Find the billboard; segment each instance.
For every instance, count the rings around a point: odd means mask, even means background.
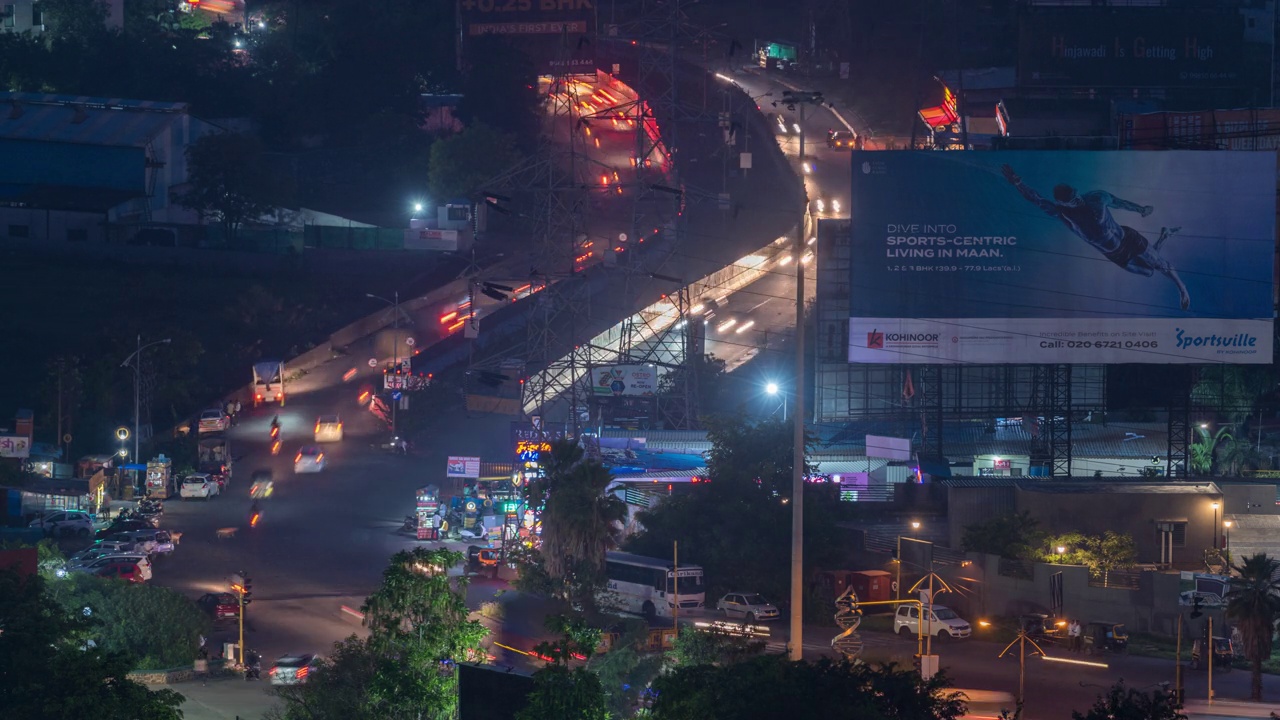
[[[446,478],[480,478],[480,457],[455,456],[448,456],[447,461]]]
[[[460,0],[458,14],[464,44],[479,36],[491,35],[503,37],[528,56],[541,75],[595,72],[596,9],[594,0]]]
[[[1272,26],[1268,11],[1224,7],[1205,9],[1105,8],[1045,9],[1024,13],[1020,21],[1018,83],[1025,87],[1087,87],[1100,89],[1144,87],[1183,88],[1265,87],[1269,78],[1268,67],[1257,68],[1255,61],[1270,58],[1269,32]],[[1253,27],[1266,27],[1266,32],[1253,33]]]
[[[1210,110],[1185,112],[1160,112],[1120,115],[1118,122],[1121,149],[1160,150],[1179,148],[1213,150],[1274,150],[1280,147],[1280,108],[1250,108],[1245,109]]]
[[[618,365],[593,369],[591,374],[593,396],[625,396],[629,397],[642,396],[647,397],[656,395],[659,377],[657,368],[646,364],[639,365]]]
[[[1276,155],[1269,152],[940,152],[853,152],[849,361],[856,363],[1207,363],[1266,364],[1272,362]]]

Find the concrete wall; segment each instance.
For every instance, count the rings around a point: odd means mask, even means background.
[[[1223,498],[1216,488],[1202,493],[1149,491],[1145,492],[1125,492],[1115,486],[1108,492],[1092,491],[1086,483],[1079,492],[1038,492],[1028,488],[1019,488],[1015,490],[1016,506],[1019,511],[1027,511],[1051,534],[1074,532],[1097,535],[1109,530],[1133,535],[1137,549],[1137,558],[1139,563],[1156,563],[1160,561],[1160,536],[1155,524],[1159,520],[1186,521],[1185,544],[1172,550],[1174,567],[1193,569],[1203,566],[1204,549],[1214,547],[1214,513],[1210,504]],[[1222,520],[1221,505],[1216,518]]]
[[[105,214],[86,212],[54,211],[30,208],[4,207],[0,209],[0,237],[10,238],[18,242],[37,242],[41,244],[60,244],[69,243],[69,248],[80,248],[87,244],[101,245],[106,242]],[[84,233],[83,240],[78,242],[72,239],[76,230]],[[27,234],[25,240],[20,233],[19,227],[25,227]]]
[[[948,487],[947,492],[947,515],[949,523],[949,537],[950,547],[958,550],[963,548],[961,540],[963,536],[965,527],[990,520],[996,517],[1012,514],[1016,511],[1014,487]]]
[[[1033,576],[1029,579],[1019,579],[999,574],[1000,557],[996,556],[970,553],[972,577],[978,581],[976,599],[965,608],[973,618],[989,615],[1016,615],[1027,612],[1049,612],[1051,608],[1050,577],[1061,572],[1063,580],[1063,610],[1065,615],[1085,622],[1100,621],[1124,623],[1130,631],[1169,635],[1175,632],[1178,613],[1179,577],[1177,573],[1142,572],[1138,590],[1094,587],[1089,584],[1089,573],[1086,567],[1036,563],[1031,566]],[[948,605],[960,603],[946,595]]]

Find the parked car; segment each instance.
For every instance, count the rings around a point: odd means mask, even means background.
[[[778,608],[772,604],[768,603],[763,597],[755,593],[728,593],[717,602],[716,609],[727,617],[742,617],[748,622],[764,621],[777,619],[780,615]]]
[[[182,478],[179,495],[183,499],[198,498],[209,499],[219,494],[219,484],[211,475],[204,473],[196,473]]]
[[[216,409],[203,410],[198,422],[198,434],[213,432],[224,432],[230,427],[231,419],[222,409]]]
[[[99,548],[108,554],[132,553],[149,554],[146,550],[139,548],[137,539],[132,537],[127,533],[117,533],[106,538],[99,540],[94,543],[93,547]]]
[[[117,543],[125,545],[132,544],[129,549],[150,555],[155,553],[166,554],[171,553],[174,548],[171,535],[167,531],[150,529],[143,529],[117,533],[103,540],[99,544],[105,547],[110,543]]]
[[[134,583],[141,583],[147,580],[137,562],[125,560],[123,561],[110,563],[95,570],[93,574],[102,577],[119,579]]]
[[[966,638],[970,636],[972,631],[970,624],[949,608],[939,605],[924,607],[925,617],[923,633],[939,637]],[[904,605],[898,607],[894,620],[894,631],[899,634],[920,635],[919,627],[921,614],[921,607],[914,605]]]
[[[314,431],[314,439],[316,443],[327,442],[340,442],[343,438],[343,424],[338,414],[332,414],[330,415],[322,415],[317,420]]]
[[[240,611],[239,599],[235,594],[228,592],[220,592],[218,593],[208,593],[200,597],[196,603],[199,608],[210,616],[214,623],[238,620]]]
[[[66,510],[62,511],[52,511],[32,521],[28,526],[43,528],[45,534],[52,537],[71,536],[87,537],[93,533],[93,521],[90,515],[84,511],[74,510]]]
[[[299,655],[287,655],[279,658],[269,672],[272,685],[293,685],[305,683],[310,675],[317,667],[318,657],[313,654],[303,654]]]
[[[325,466],[325,454],[322,449],[314,445],[301,447],[295,458],[295,474],[310,473],[317,473],[323,470]]]
[[[146,555],[139,553],[109,553],[84,564],[73,566],[68,564],[66,572],[82,572],[95,573],[100,569],[112,564],[129,561],[137,565],[144,580],[150,580],[152,576],[152,570],[151,565]]]
[[[138,519],[130,519],[128,520],[117,520],[112,522],[108,527],[98,531],[95,535],[95,539],[101,540],[116,534],[129,531],[155,529],[149,521]]]

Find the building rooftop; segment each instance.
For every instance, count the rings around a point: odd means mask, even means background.
[[[1175,494],[1218,495],[1222,492],[1214,482],[1180,482],[1174,481],[1166,483],[1134,482],[1126,482],[1120,479],[1110,481],[1095,479],[1084,481],[1048,481],[1020,480],[1014,484],[1020,491],[1055,494],[1075,494],[1079,493],[1102,494]]]
[[[96,145],[119,147],[143,147],[173,122],[176,116],[187,114],[188,106],[184,103],[98,98],[78,96],[13,92],[0,92],[0,139]]]

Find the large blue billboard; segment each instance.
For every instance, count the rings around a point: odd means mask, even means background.
[[[1277,156],[1274,152],[868,152],[852,154],[852,240],[850,361],[878,363],[1270,363],[1272,359]]]

